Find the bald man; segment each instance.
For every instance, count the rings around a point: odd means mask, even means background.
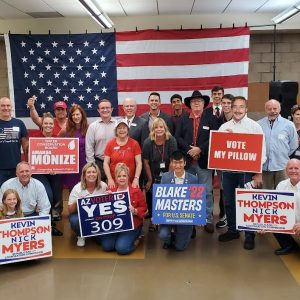
[[[25,159],[27,160],[28,140],[28,134],[24,123],[20,120],[12,117],[12,105],[10,99],[7,97],[2,97],[0,100],[0,187],[2,183],[11,178],[15,177],[16,173],[16,168],[17,164],[21,161],[21,146],[23,151]]]
[[[294,124],[280,115],[281,107],[280,103],[276,100],[272,99],[265,103],[265,107],[266,117],[258,121],[264,132],[266,144],[266,153],[267,159],[263,166],[263,172],[262,177],[264,189],[275,189],[279,182],[287,178],[285,170],[289,157],[298,147],[298,136]]]
[[[141,147],[142,149],[142,143],[141,145],[142,137],[142,130],[143,126],[146,122],[146,120],[136,115],[137,106],[136,101],[132,98],[126,98],[123,102],[123,110],[125,115],[124,118],[126,121],[129,127],[129,136],[137,141]]]
[[[286,190],[295,193],[295,202],[296,212],[294,230],[296,234],[300,234],[300,160],[296,159],[292,159],[288,161],[286,168],[286,172],[288,179],[281,181],[278,185],[276,189],[279,190]],[[275,255],[286,255],[293,252],[299,251],[299,247],[298,245],[291,235],[275,233],[274,235],[280,245],[279,249],[275,250]]]

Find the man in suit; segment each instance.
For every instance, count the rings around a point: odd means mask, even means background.
[[[206,108],[207,111],[213,115],[218,119],[221,117],[222,110],[221,101],[224,94],[224,88],[220,86],[214,86],[211,90],[212,103],[213,104]]]
[[[143,126],[142,133],[142,143],[143,143],[145,139],[149,137],[149,135],[154,120],[159,117],[163,119],[166,123],[172,135],[173,133],[173,124],[170,116],[160,110],[161,101],[160,96],[160,94],[156,92],[151,92],[148,98],[149,112],[146,112],[140,116],[146,120],[146,122]]]
[[[191,239],[193,229],[193,225],[169,225],[161,224],[159,231],[159,238],[164,241],[163,249],[175,248],[178,251],[182,251],[186,249]],[[199,179],[195,176],[185,171],[186,162],[186,158],[185,154],[181,151],[176,150],[172,154],[170,158],[170,163],[173,170],[162,174],[161,184],[197,184]],[[171,231],[174,230],[174,232]]]
[[[207,169],[208,159],[208,154],[210,134],[210,130],[218,130],[218,123],[212,114],[207,113],[205,109],[209,103],[209,96],[202,95],[201,92],[197,90],[193,92],[191,97],[186,97],[184,101],[186,106],[191,109],[191,113],[187,116],[183,116],[177,125],[175,137],[178,144],[178,148],[187,154],[187,170],[198,177],[199,183],[206,184],[206,193],[207,197],[206,202],[206,213],[207,223],[203,228],[209,233],[214,233],[213,218],[213,197],[212,190],[213,192],[212,177],[212,170]]]
[[[146,120],[136,115],[137,106],[136,101],[132,98],[126,98],[123,102],[123,110],[125,114],[124,118],[126,121],[129,127],[129,136],[134,139],[138,142],[141,148],[142,148],[142,142],[141,144],[142,138],[142,128],[143,126],[146,122]]]

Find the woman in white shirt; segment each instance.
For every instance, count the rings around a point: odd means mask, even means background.
[[[101,176],[100,171],[98,167],[95,163],[87,163],[82,170],[81,181],[75,185],[70,194],[68,203],[69,217],[70,224],[72,229],[77,236],[77,246],[81,247],[85,246],[85,238],[80,237],[80,233],[79,220],[77,210],[77,199],[106,193],[107,184],[101,181]]]

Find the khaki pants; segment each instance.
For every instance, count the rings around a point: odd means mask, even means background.
[[[263,185],[263,189],[268,189],[272,190],[276,189],[277,186],[279,182],[284,180],[287,179],[286,171],[284,170],[281,170],[277,171],[263,171],[262,176]]]

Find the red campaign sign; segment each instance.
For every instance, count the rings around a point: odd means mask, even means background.
[[[79,138],[50,138],[29,138],[29,162],[32,167],[32,173],[37,174],[62,173],[79,173]]]
[[[234,133],[227,132],[211,131],[210,134],[210,140],[209,155],[208,168],[213,169],[260,173],[262,169],[262,158],[263,136],[262,134]]]

